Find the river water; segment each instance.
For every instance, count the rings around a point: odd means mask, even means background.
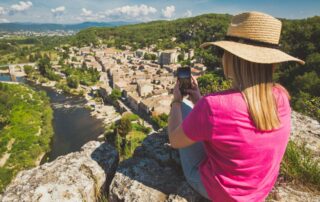
[[[79,151],[82,146],[86,143],[91,140],[96,140],[98,136],[104,132],[103,124],[101,120],[98,120],[91,116],[90,115],[90,111],[84,107],[85,99],[81,97],[75,96],[69,96],[65,94],[59,94],[54,90],[48,87],[39,86],[29,82],[25,82],[22,78],[17,80],[23,82],[33,87],[33,88],[37,90],[44,90],[50,98],[51,105],[53,109],[54,113],[53,124],[54,134],[53,138],[51,142],[51,151],[45,155],[41,162],[41,164],[45,162],[51,161],[55,159],[59,156],[64,155],[71,152]],[[0,75],[0,81],[10,81],[10,75]]]

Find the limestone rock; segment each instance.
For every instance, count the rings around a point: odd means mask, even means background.
[[[120,163],[114,178],[110,186],[109,199],[110,202],[124,201],[155,202],[168,201],[172,202],[199,201],[207,201],[193,190],[187,183],[183,175],[177,151],[171,148],[167,145],[168,139],[165,129],[161,132],[150,135],[143,141],[142,146],[137,148],[132,158],[131,158]]]
[[[320,195],[319,191],[318,193],[314,191],[309,190],[305,187],[291,184],[277,184],[273,189],[271,193],[270,194],[269,199],[265,201],[268,202],[319,202],[320,200]]]
[[[306,144],[306,147],[313,151],[315,154],[315,156],[319,156],[320,158],[320,124],[318,121],[311,118],[307,116],[305,116],[297,112],[293,111],[291,117],[292,121],[292,125],[290,139],[298,143],[302,143],[302,142]]]
[[[116,150],[108,144],[95,141],[90,141],[82,147],[80,152],[76,152],[63,156],[59,157],[55,160],[32,169],[19,172],[15,179],[12,181],[6,189],[2,197],[1,201],[6,202],[15,202],[30,201],[34,202],[41,201],[46,202],[55,201],[88,201],[86,202],[96,201],[96,198],[99,194],[100,190],[105,188],[112,179],[118,163],[118,154]]]

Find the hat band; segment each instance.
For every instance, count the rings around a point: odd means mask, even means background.
[[[233,36],[227,36],[229,35],[225,36],[225,40],[232,41],[240,43],[248,44],[249,45],[259,46],[269,48],[279,49],[280,48],[278,44],[275,44],[264,42],[259,41],[251,39],[244,38]]]

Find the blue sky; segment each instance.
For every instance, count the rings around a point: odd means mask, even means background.
[[[148,0],[56,0],[0,0],[0,22],[25,22],[48,23],[77,23],[87,21],[97,21],[101,22],[116,21],[148,21],[160,19],[166,19],[170,20],[183,17],[189,17],[207,13],[223,13],[236,14],[245,11],[262,11],[277,17],[297,19],[320,15],[320,1],[318,0],[234,0]]]

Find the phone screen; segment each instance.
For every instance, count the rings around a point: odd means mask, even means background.
[[[190,67],[185,67],[181,68],[178,68],[177,72],[177,76],[180,84],[180,91],[183,96],[188,94],[184,91],[191,88],[191,72]]]

